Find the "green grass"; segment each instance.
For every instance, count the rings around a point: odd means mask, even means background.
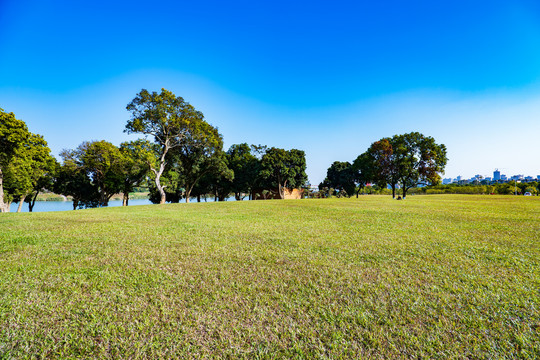
[[[409,197],[404,201],[393,201],[390,197],[372,196],[348,199],[199,203],[99,209],[72,212],[4,214],[0,217],[0,358],[134,358],[138,357],[167,358],[361,358],[540,358],[540,197],[434,195]]]

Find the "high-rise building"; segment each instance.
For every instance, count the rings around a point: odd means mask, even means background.
[[[493,180],[496,181],[501,180],[501,175],[499,170],[498,169],[495,169],[494,173],[493,171]]]

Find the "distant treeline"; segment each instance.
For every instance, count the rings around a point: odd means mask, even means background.
[[[489,185],[472,185],[474,184],[461,185],[453,184],[429,186],[413,189],[410,193],[423,194],[486,194],[509,195],[515,194],[522,195],[529,192],[532,195],[538,195],[540,188],[540,182],[523,182],[519,183],[511,182],[507,183]]]

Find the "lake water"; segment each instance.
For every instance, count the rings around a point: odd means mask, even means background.
[[[73,211],[73,205],[72,201],[36,201],[33,212],[39,212],[62,211]],[[152,203],[147,199],[129,199],[129,206],[146,205],[151,205]],[[108,202],[110,207],[122,206],[122,200],[113,200]],[[12,203],[10,209],[11,212],[16,212],[19,204]],[[24,203],[21,212],[28,212],[28,204]],[[234,197],[232,197],[227,199],[227,201],[235,201]],[[185,203],[185,199],[183,199],[179,202]],[[191,199],[191,202],[196,202],[196,199]],[[213,201],[213,199],[208,199],[208,202]],[[204,202],[204,198],[200,201]]]

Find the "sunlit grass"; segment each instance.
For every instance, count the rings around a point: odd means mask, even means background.
[[[540,358],[540,197],[444,196],[412,196],[403,201],[393,201],[390,197],[368,196],[351,199],[199,203],[88,210],[72,212],[4,214],[0,217],[0,357],[141,357],[352,358],[362,356],[381,357]]]

